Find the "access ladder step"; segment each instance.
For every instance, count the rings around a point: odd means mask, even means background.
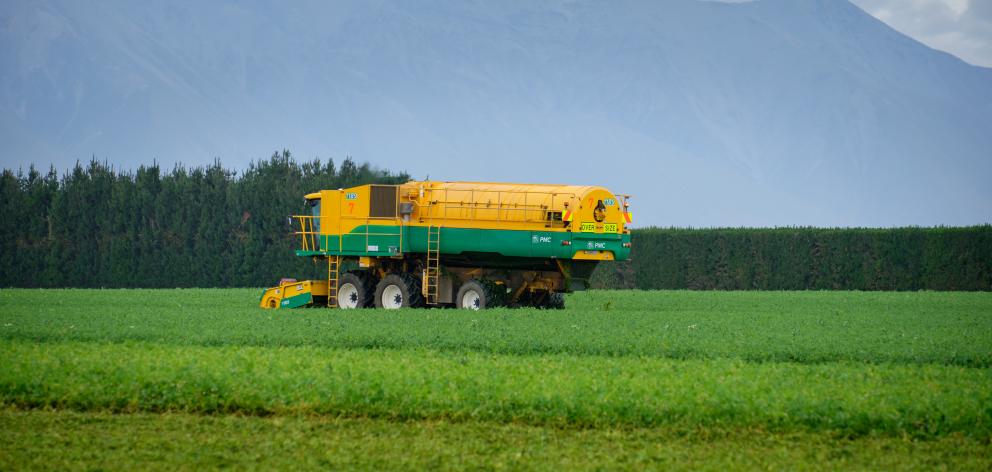
[[[340,256],[328,257],[328,290],[327,307],[337,307],[337,293],[338,287]]]
[[[426,302],[430,305],[438,304],[439,292],[440,262],[440,239],[441,227],[432,225],[428,226],[427,241],[427,251],[426,286]]]

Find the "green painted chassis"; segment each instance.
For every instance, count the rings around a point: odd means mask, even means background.
[[[482,229],[461,228],[440,228],[440,254],[489,253],[510,257],[573,259],[575,255],[583,251],[609,251],[613,253],[615,260],[627,260],[630,254],[629,242],[631,234],[618,234]],[[321,256],[326,255],[388,257],[403,254],[427,252],[427,227],[413,226],[396,227],[396,226],[359,226],[350,233],[342,235],[319,235],[319,250],[296,250],[296,256]]]

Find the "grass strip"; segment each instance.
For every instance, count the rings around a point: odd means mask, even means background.
[[[756,362],[787,362],[812,363],[843,361],[882,363],[934,363],[992,368],[992,293],[881,292],[773,292],[595,291],[568,295],[566,311],[524,309],[471,312],[458,310],[340,311],[322,309],[265,311],[257,308],[259,290],[235,289],[153,290],[14,290],[0,290],[0,339],[47,341],[140,341],[184,345],[318,346],[336,348],[414,348],[506,354],[556,354],[663,357],[681,359],[735,358]]]
[[[628,427],[679,426],[757,427],[772,430],[832,431],[851,436],[881,434],[935,437],[958,433],[989,439],[992,428],[992,374],[989,370],[937,365],[902,365],[751,363],[730,359],[677,361],[671,359],[553,355],[517,356],[413,350],[340,350],[321,348],[198,347],[146,344],[33,343],[2,341],[0,353],[6,364],[0,371],[0,403],[18,407],[71,409],[80,411],[234,413],[253,415],[320,414],[406,419],[478,420],[581,427]]]
[[[829,433],[809,432],[774,433],[758,429],[697,429],[689,431],[666,429],[581,429],[480,422],[411,421],[401,422],[375,419],[296,416],[270,418],[176,414],[127,414],[0,410],[0,470],[187,470],[222,469],[295,470],[462,470],[466,469],[557,470],[649,469],[672,470],[796,470],[989,470],[992,466],[989,444],[959,434],[925,441],[894,437],[839,438]]]

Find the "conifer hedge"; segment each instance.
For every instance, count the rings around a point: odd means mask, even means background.
[[[346,159],[337,167],[333,161],[298,162],[286,151],[252,164],[240,174],[219,165],[190,168],[177,166],[166,173],[156,165],[140,167],[137,171],[119,171],[95,161],[77,166],[67,173],[4,170],[0,178],[0,287],[213,287],[268,286],[283,276],[318,277],[321,272],[305,259],[291,256],[297,244],[285,216],[304,211],[302,196],[317,189],[347,187],[368,183],[401,183],[410,177],[404,173],[391,173]],[[719,290],[992,290],[992,225],[954,228],[836,229],[806,228],[743,229],[634,229],[632,261],[601,264],[594,276],[593,287],[612,288]]]
[[[967,227],[904,228],[876,229],[867,228],[829,229],[804,227],[764,229],[747,228],[731,229],[713,229],[647,228],[632,231],[633,254],[629,262],[601,264],[594,276],[594,287],[611,288],[716,290],[921,290],[992,291],[992,225]]]
[[[146,287],[150,288],[270,286],[284,276],[316,277],[327,268],[317,268],[308,259],[292,256],[299,243],[288,221],[288,215],[305,212],[303,195],[321,189],[342,188],[369,183],[401,183],[410,179],[405,173],[392,173],[346,159],[336,166],[333,160],[297,162],[286,150],[254,163],[240,173],[223,168],[219,162],[205,167],[177,167],[165,172],[158,165],[142,166],[136,171],[116,170],[95,160],[61,175],[53,169],[43,174],[32,167],[26,172],[4,170],[0,178],[0,287]]]

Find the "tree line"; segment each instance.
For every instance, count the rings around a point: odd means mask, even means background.
[[[719,290],[924,290],[992,291],[992,225],[967,227],[850,228],[846,229],[804,228],[772,228],[709,229],[651,228],[632,231],[632,258],[625,262],[601,264],[594,276],[594,287],[609,288]]]
[[[282,276],[315,274],[319,272],[308,259],[293,256],[299,242],[293,235],[286,216],[304,211],[303,195],[321,189],[348,187],[368,183],[401,183],[410,179],[406,173],[392,173],[346,159],[336,166],[334,160],[297,162],[287,150],[250,165],[241,173],[226,169],[217,160],[210,166],[189,168],[179,165],[166,172],[157,165],[141,166],[136,171],[118,170],[94,160],[60,175],[54,168],[43,174],[32,166],[27,172],[4,170],[0,179],[0,286],[33,287],[224,287],[273,285]]]
[[[395,184],[410,180],[406,173],[392,173],[345,158],[338,167],[333,160],[299,162],[285,151],[251,164],[241,173],[224,168],[219,162],[203,167],[176,166],[166,172],[157,165],[141,166],[135,171],[117,170],[95,160],[60,175],[53,169],[43,173],[32,167],[27,172],[4,170],[0,179],[0,287],[255,287],[272,285],[282,276],[319,277],[327,270],[293,254],[299,243],[286,219],[289,214],[305,212],[302,195],[321,189],[342,188],[369,183]],[[593,287],[604,288],[724,290],[992,290],[992,225],[955,228],[829,229],[818,228],[730,229],[645,228],[632,231],[633,252],[631,261],[601,264],[594,275]]]

